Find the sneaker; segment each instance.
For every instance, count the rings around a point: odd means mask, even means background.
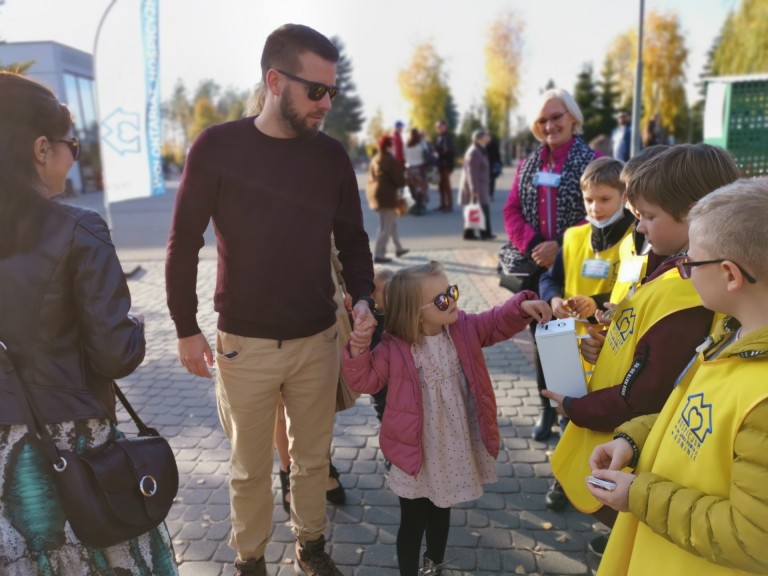
[[[235,576],[267,576],[266,566],[264,556],[258,559],[238,560],[235,561]]]
[[[606,548],[610,534],[611,533],[603,534],[599,535],[591,541],[588,546],[589,551],[596,556],[601,558]]]
[[[411,251],[408,249],[404,249],[400,250],[397,250],[396,252],[396,256],[399,258],[409,253]]]
[[[306,543],[302,546],[300,542],[296,541],[296,561],[294,566],[297,574],[303,574],[307,576],[343,576],[329,555],[324,551],[325,543],[325,539],[322,535],[318,540]]]
[[[423,568],[419,569],[418,576],[442,576],[443,572],[443,567],[447,565],[447,562],[436,563],[424,554],[423,559]]]
[[[374,263],[383,264],[391,263],[392,259],[391,258],[383,257],[374,257]]]

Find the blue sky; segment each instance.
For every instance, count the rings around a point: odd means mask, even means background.
[[[598,71],[612,38],[638,24],[639,0],[409,0],[389,0],[385,3],[362,0],[285,0],[268,2],[251,0],[160,0],[160,45],[163,95],[168,97],[178,77],[192,90],[202,78],[211,78],[224,87],[251,89],[259,79],[259,57],[268,32],[287,21],[310,25],[328,36],[337,35],[345,42],[347,56],[352,60],[354,78],[368,118],[380,109],[387,124],[399,119],[407,121],[407,109],[397,86],[397,72],[408,65],[415,46],[430,40],[445,61],[453,94],[461,113],[481,102],[485,83],[484,46],[491,23],[502,13],[514,9],[526,23],[520,113],[525,116],[549,77],[558,85],[571,90],[583,63],[592,61]],[[6,0],[0,7],[0,38],[6,41],[54,40],[91,53],[97,23],[110,0]],[[689,95],[696,94],[693,85],[702,69],[706,55],[729,10],[739,5],[737,0],[645,0],[645,10],[678,11],[690,52],[688,69]],[[138,4],[140,0],[117,0]]]

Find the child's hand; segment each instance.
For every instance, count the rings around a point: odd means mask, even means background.
[[[552,309],[546,302],[539,300],[527,300],[520,303],[520,308],[525,314],[534,318],[541,324],[548,322],[552,317]]]
[[[539,393],[544,397],[552,400],[556,402],[558,406],[554,407],[554,408],[559,415],[568,419],[569,415],[565,412],[564,405],[564,396],[551,391],[546,389],[544,389]]]
[[[357,323],[351,333],[349,343],[350,356],[354,358],[369,349],[374,331],[376,326],[376,321],[371,316]]]
[[[593,451],[588,462],[591,470],[620,470],[630,463],[634,455],[633,449],[627,440],[620,437],[606,443],[598,445]]]
[[[553,297],[551,300],[551,306],[555,317],[562,319],[570,317],[572,312],[568,305],[566,300],[562,298],[558,297]]]
[[[630,486],[636,475],[612,470],[595,470],[592,474],[593,476],[616,483],[616,488],[612,490],[607,490],[594,485],[587,482],[587,487],[590,492],[597,500],[618,511],[623,512],[629,512],[629,497],[628,495]]]
[[[581,318],[588,318],[594,315],[597,308],[597,304],[591,297],[580,295],[576,295],[567,300],[567,305],[574,316]]]
[[[605,332],[599,332],[593,328],[589,327],[588,330],[589,338],[582,339],[579,344],[580,351],[584,359],[591,364],[595,364],[605,341]]]
[[[602,305],[606,308],[606,311],[600,310],[596,310],[595,317],[599,324],[608,326],[612,320],[618,304],[607,302]]]

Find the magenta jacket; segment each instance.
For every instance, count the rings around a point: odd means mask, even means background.
[[[411,345],[385,332],[381,342],[372,352],[366,351],[355,358],[350,357],[348,345],[344,351],[342,371],[346,384],[355,391],[374,394],[388,384],[387,401],[380,433],[380,445],[385,458],[407,473],[415,476],[419,471],[423,460],[422,443],[423,422],[421,389],[418,372],[411,351]],[[482,440],[490,455],[496,458],[499,450],[499,438],[495,394],[481,349],[507,339],[527,327],[533,319],[520,309],[521,301],[536,299],[536,293],[524,290],[500,305],[480,314],[470,314],[459,310],[457,321],[449,326],[449,334],[455,346],[472,395],[476,403]]]

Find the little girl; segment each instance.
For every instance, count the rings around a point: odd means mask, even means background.
[[[357,391],[373,394],[388,384],[387,408],[381,425],[380,444],[384,456],[392,465],[388,480],[390,487],[400,498],[401,520],[397,538],[397,552],[401,576],[440,575],[448,537],[451,506],[481,497],[482,485],[497,481],[494,464],[500,446],[495,395],[481,348],[509,338],[526,327],[533,320],[546,323],[551,317],[551,308],[531,291],[521,292],[501,305],[480,314],[469,314],[459,310],[456,303],[459,296],[458,286],[450,285],[439,262],[399,270],[390,280],[385,291],[387,306],[386,330],[379,345],[369,352],[369,346],[375,326],[373,319],[356,324],[344,354],[342,369],[347,386]],[[419,571],[419,554],[424,533],[427,543],[423,569]]]

